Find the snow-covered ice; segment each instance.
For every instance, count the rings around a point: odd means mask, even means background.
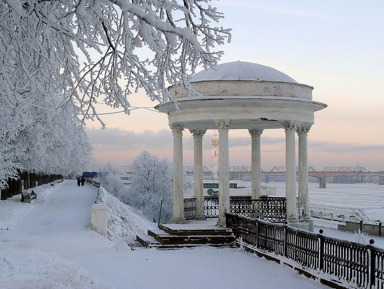
[[[310,203],[339,206],[345,206],[357,208],[377,208],[384,209],[384,186],[373,184],[362,183],[352,184],[345,184],[327,183],[326,188],[319,188],[319,183],[308,183]],[[285,196],[285,183],[281,182],[276,183],[276,194],[279,196]]]
[[[223,289],[244,288],[281,288],[284,281],[284,288],[327,288],[317,282],[299,275],[290,268],[263,259],[235,248],[222,248],[202,247],[189,249],[167,250],[132,248],[127,245],[125,239],[130,240],[136,232],[144,231],[153,224],[147,221],[104,191],[101,196],[109,207],[110,240],[90,230],[90,207],[96,201],[97,190],[91,186],[77,187],[74,181],[65,181],[52,187],[46,186],[38,188],[38,199],[30,204],[19,204],[20,195],[0,203],[0,228],[10,228],[0,231],[0,289],[87,288],[98,289],[110,288],[123,289],[127,288],[142,289],[148,288],[167,289],[177,288],[194,289],[210,287]],[[12,216],[12,223],[8,220]]]

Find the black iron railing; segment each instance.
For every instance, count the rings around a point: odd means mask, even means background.
[[[186,198],[188,199],[184,199],[184,216],[186,220],[190,220],[195,218],[196,216],[196,199],[194,198]]]
[[[204,200],[204,214],[206,218],[217,218],[219,214],[219,201],[217,197],[205,197]]]
[[[255,200],[247,199],[230,199],[230,205],[231,213],[249,217],[258,218],[269,221],[274,222],[284,222],[286,219],[286,199],[282,197],[264,197]]]
[[[249,244],[259,249],[267,252],[271,252],[295,261],[304,268],[308,268],[331,275],[337,278],[354,284],[361,288],[384,288],[384,250],[376,248],[371,245],[364,245],[328,237],[322,235],[304,231],[290,227],[286,225],[270,223],[262,220],[231,214],[226,214],[227,227],[232,228],[236,237]]]
[[[99,188],[101,186],[100,182],[95,181],[91,179],[85,179],[85,183],[86,182],[96,187],[97,188]]]
[[[286,219],[286,199],[279,197],[265,197],[255,200],[240,198],[230,198],[230,213],[237,214],[249,217],[253,217],[274,222],[284,222]],[[217,218],[219,214],[219,199],[216,197],[204,197],[204,214],[206,218]],[[184,213],[187,220],[195,218],[196,210],[196,203],[194,198],[184,199]]]

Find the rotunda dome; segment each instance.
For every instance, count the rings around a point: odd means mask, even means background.
[[[224,121],[230,125],[231,129],[268,129],[283,128],[287,122],[310,125],[314,123],[314,112],[323,109],[327,105],[312,100],[312,93],[313,87],[299,83],[287,75],[277,70],[267,66],[247,62],[237,61],[222,64],[195,74],[189,80],[191,84],[189,90],[180,85],[175,85],[168,88],[170,100],[156,106],[157,110],[168,114],[170,125],[196,130],[217,129],[220,121]]]
[[[254,63],[239,61],[234,61],[236,62],[231,62],[220,64],[212,68],[207,69],[197,73],[190,77],[190,83],[208,81],[235,81],[239,80],[248,81],[266,81],[277,82],[298,83],[289,76],[273,68],[266,66]]]

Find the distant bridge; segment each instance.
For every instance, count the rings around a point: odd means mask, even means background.
[[[378,179],[378,183],[384,185],[384,171],[378,172],[374,172],[368,171],[363,167],[359,166],[351,167],[338,167],[326,167],[320,171],[316,170],[312,167],[308,167],[308,175],[315,178],[319,179],[319,184],[320,188],[326,188],[326,178],[335,177],[353,177],[362,181],[364,179],[368,177],[372,178],[374,177]],[[230,177],[233,179],[238,179],[244,176],[251,176],[251,166],[230,166],[229,169]],[[284,176],[286,171],[285,166],[274,166],[270,171],[262,170],[262,175],[267,178],[270,176]],[[204,176],[212,176],[212,171],[210,167],[204,166],[203,171]],[[193,175],[194,170],[194,166],[186,166],[185,169],[187,174]]]

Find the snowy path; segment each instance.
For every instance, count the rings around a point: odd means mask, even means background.
[[[73,247],[76,251],[80,246],[89,245],[83,241],[89,241],[89,235],[94,235],[95,241],[100,240],[99,236],[94,233],[89,231],[90,223],[90,209],[96,198],[96,191],[92,186],[86,185],[83,187],[77,187],[73,181],[68,181],[58,184],[59,188],[49,195],[43,204],[25,214],[14,229],[8,233],[19,246],[33,247],[52,251],[65,251]]]
[[[64,181],[47,198],[25,214],[13,229],[0,232],[0,289],[33,288],[71,288],[162,289],[191,289],[218,288],[222,289],[261,288],[326,288],[316,282],[296,274],[291,269],[235,249],[226,248],[220,249],[207,247],[167,251],[138,248],[133,251],[123,242],[117,243],[111,242],[90,230],[90,208],[96,197],[96,191],[92,186],[77,187],[74,181]]]

